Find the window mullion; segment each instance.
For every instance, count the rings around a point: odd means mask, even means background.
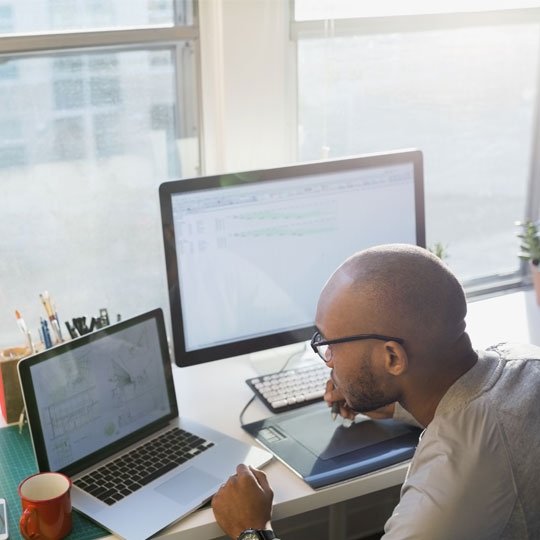
[[[333,19],[334,31],[334,36],[345,36],[390,33],[401,33],[450,29],[471,27],[504,25],[513,24],[529,24],[533,21],[540,20],[540,8],[524,8],[520,9],[499,10],[480,12],[446,13],[383,16],[375,17],[362,17],[346,19]],[[301,39],[320,38],[325,36],[325,20],[291,21],[291,39],[296,40]]]
[[[0,54],[19,54],[68,49],[78,49],[117,46],[135,46],[140,47],[148,44],[180,41],[181,40],[193,40],[198,38],[198,30],[195,26],[183,27],[166,25],[168,26],[144,27],[114,30],[102,30],[14,35],[5,36],[0,38]]]

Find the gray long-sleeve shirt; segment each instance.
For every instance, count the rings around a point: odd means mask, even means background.
[[[435,540],[502,539],[507,540],[540,539],[540,347],[503,344],[479,353],[479,359],[475,366],[454,383],[438,405],[434,418],[423,433],[402,488],[400,501],[386,525],[384,540],[412,539]]]

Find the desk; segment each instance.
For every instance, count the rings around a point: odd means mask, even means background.
[[[245,357],[239,357],[188,368],[173,368],[180,413],[245,441],[254,442],[240,427],[239,414],[252,395],[251,389],[242,381],[259,373],[257,363]],[[275,493],[273,519],[278,520],[311,510],[332,505],[335,515],[340,513],[340,503],[359,496],[402,484],[405,477],[407,465],[403,464],[338,485],[315,491],[275,459],[265,469]],[[520,291],[487,299],[470,302],[467,320],[467,329],[475,347],[481,348],[504,341],[528,342],[540,345],[540,308],[536,303],[533,291]],[[222,537],[222,531],[215,522],[210,507],[198,511],[163,531],[159,538],[189,540],[206,540]],[[256,399],[247,410],[244,421],[249,422],[268,416],[270,412]],[[225,398],[227,406],[223,406]]]
[[[527,290],[504,294],[486,299],[473,301],[468,304],[468,313],[466,319],[468,332],[475,348],[482,348],[502,342],[529,343],[540,345],[540,307],[536,302],[534,290]]]

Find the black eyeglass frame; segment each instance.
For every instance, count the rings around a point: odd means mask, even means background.
[[[316,340],[323,335],[317,330],[312,337],[310,344],[314,352],[326,363],[330,361],[323,356],[318,349],[319,346],[329,345],[334,344],[357,341],[372,339],[383,341],[394,341],[404,346],[405,341],[404,339],[378,334],[361,334],[329,340]]]

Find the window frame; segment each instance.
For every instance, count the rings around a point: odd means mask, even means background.
[[[180,104],[188,102],[193,93],[197,93],[200,86],[200,47],[197,0],[193,0],[193,20],[191,25],[162,24],[145,26],[121,27],[117,29],[72,30],[56,32],[38,32],[14,34],[0,34],[0,60],[7,57],[17,59],[30,56],[38,57],[63,53],[113,52],[117,51],[149,49],[156,46],[172,49],[174,58],[176,103]],[[180,107],[176,107],[176,123],[179,135],[189,133],[191,125],[195,124],[198,128],[199,154],[202,158],[201,145],[201,105],[199,100],[197,111],[191,111],[191,107],[186,110],[184,115],[180,114]],[[187,88],[181,83],[181,70],[182,58],[185,53],[183,45],[187,40],[193,43],[195,58],[195,88]],[[177,4],[178,0],[173,0],[176,21]]]

